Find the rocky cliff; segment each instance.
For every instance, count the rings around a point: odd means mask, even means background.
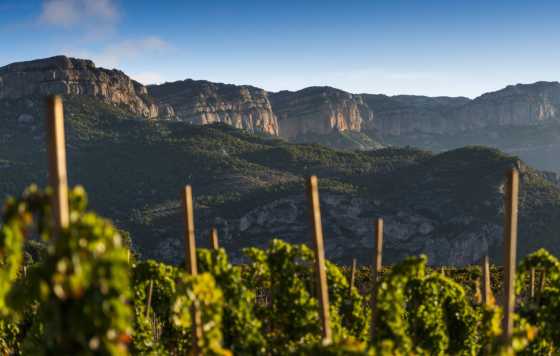
[[[0,68],[0,100],[11,100],[36,98],[55,93],[73,96],[88,96],[125,109],[134,114],[149,118],[172,119],[197,124],[223,123],[252,132],[260,132],[302,142],[313,140],[325,143],[333,132],[359,132],[368,134],[377,141],[392,143],[395,139],[400,143],[427,146],[422,143],[438,140],[445,136],[474,132],[485,128],[512,127],[531,127],[560,121],[560,82],[539,82],[532,84],[509,86],[501,90],[485,94],[473,100],[462,97],[432,97],[405,95],[395,96],[364,94],[353,94],[331,87],[310,87],[297,91],[268,92],[259,88],[201,81],[187,80],[145,87],[118,70],[110,70],[96,67],[92,61],[58,56],[50,58],[11,64]],[[356,148],[372,146],[359,143]]]
[[[230,85],[205,81],[186,80],[158,85],[148,86],[149,93],[159,102],[173,107],[176,119],[190,123],[202,125],[216,123],[225,123],[235,127],[253,132],[262,132],[272,135],[277,136],[279,132],[278,123],[270,103],[267,92],[261,89],[249,86],[242,86]]]
[[[476,129],[493,126],[532,126],[554,121],[560,121],[560,82],[537,82],[532,84],[521,84],[510,86],[498,91],[484,94],[465,105],[450,111],[447,115],[454,123],[454,129],[460,131]]]
[[[363,94],[352,94],[332,88],[324,87],[313,87],[294,92],[271,93],[273,108],[279,119],[280,135],[289,138],[308,133],[327,134],[332,130],[341,131],[357,131],[368,132],[379,138],[427,135],[454,135],[484,128],[533,126],[553,122],[560,122],[560,82],[538,82],[533,84],[520,84],[507,87],[499,91],[487,93],[473,100],[462,97],[432,97],[405,95],[394,96]]]
[[[0,68],[0,100],[12,100],[36,98],[41,100],[45,95],[56,94],[75,96],[89,96],[110,104],[122,107],[134,114],[148,118],[157,118],[160,114],[160,108],[153,99],[148,96],[146,87],[133,80],[119,70],[110,70],[96,67],[93,61],[57,56],[51,58],[14,63]],[[164,107],[163,112],[170,109]]]
[[[311,133],[318,134],[328,134],[333,131],[361,131],[363,123],[371,121],[373,117],[371,112],[364,103],[361,96],[352,94],[330,87],[310,87],[296,92],[284,91],[270,94],[273,109],[279,119],[280,137],[293,138]]]

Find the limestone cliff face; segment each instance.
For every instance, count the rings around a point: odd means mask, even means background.
[[[475,99],[466,105],[450,112],[448,116],[454,119],[456,131],[482,128],[490,126],[532,126],[551,121],[560,121],[560,82],[538,82],[533,84],[521,84],[510,86],[498,91],[485,94]]]
[[[0,68],[0,100],[14,100],[33,97],[39,98],[52,94],[58,94],[74,96],[91,96],[108,103],[123,107],[134,114],[149,118],[159,117],[160,107],[148,96],[146,87],[133,80],[119,70],[109,70],[96,67],[93,61],[57,56],[51,58],[15,63]],[[169,114],[171,109],[163,107],[164,111]]]
[[[355,95],[330,87],[310,87],[296,92],[284,91],[270,94],[273,109],[279,119],[280,136],[290,138],[311,133],[316,134],[328,134],[334,130],[341,131],[361,131],[363,122],[372,120],[372,115],[359,95]]]
[[[394,96],[363,94],[352,94],[329,87],[313,87],[294,92],[270,93],[274,111],[279,119],[280,135],[289,138],[311,133],[318,134],[326,134],[333,131],[363,131],[373,133],[379,137],[395,136],[400,137],[420,135],[450,135],[483,128],[532,126],[553,121],[560,121],[560,82],[538,82],[533,84],[509,86],[499,91],[488,93],[473,100],[462,97],[431,97],[406,95]]]
[[[250,86],[239,86],[203,81],[186,80],[158,85],[149,86],[149,93],[160,102],[174,108],[175,119],[201,125],[221,122],[253,132],[262,132],[277,136],[279,131],[276,116],[273,111],[266,91]]]
[[[38,99],[50,94],[60,94],[72,96],[88,96],[123,108],[136,115],[152,119],[174,119],[202,125],[220,122],[253,132],[260,132],[295,140],[310,135],[328,135],[334,132],[352,131],[373,134],[376,139],[390,141],[395,138],[402,143],[415,143],[417,138],[425,138],[429,141],[436,136],[461,134],[488,128],[533,126],[560,121],[560,82],[539,82],[531,84],[510,86],[498,91],[485,94],[473,100],[461,97],[431,97],[406,95],[394,96],[363,94],[353,94],[330,87],[310,87],[295,92],[285,91],[270,93],[256,87],[231,85],[204,81],[187,80],[145,87],[118,70],[110,70],[96,67],[92,61],[59,56],[50,58],[11,64],[0,68],[0,100]]]

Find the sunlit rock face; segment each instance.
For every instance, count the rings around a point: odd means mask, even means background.
[[[251,86],[216,83],[205,81],[186,80],[145,87],[117,69],[110,70],[97,67],[89,60],[58,56],[49,58],[10,64],[0,68],[0,100],[12,100],[38,98],[51,94],[60,94],[72,96],[88,96],[125,109],[133,114],[151,119],[173,119],[202,125],[216,123],[223,123],[246,130],[294,139],[310,134],[325,135],[335,132],[364,132],[380,139],[394,137],[410,139],[424,135],[453,135],[488,128],[535,126],[560,121],[560,84],[556,82],[539,82],[531,84],[509,86],[499,91],[484,94],[473,100],[462,97],[433,97],[406,95],[391,96],[368,94],[353,94],[331,87],[310,87],[297,91],[270,92]]]
[[[149,86],[149,92],[158,102],[174,107],[175,119],[201,125],[216,123],[223,123],[252,132],[261,132],[276,136],[279,132],[277,119],[272,109],[267,92],[261,89],[249,86],[239,86],[203,81],[186,80],[158,85]]]
[[[449,116],[454,118],[458,130],[465,130],[481,128],[492,126],[527,126],[536,125],[550,121],[560,121],[560,82],[538,82],[533,84],[521,84],[510,86],[498,91],[485,94],[475,99],[466,105],[450,112]]]
[[[39,98],[51,94],[57,94],[73,96],[87,96],[94,97],[105,102],[122,107],[134,114],[149,118],[159,117],[159,109],[155,101],[148,96],[146,87],[135,81],[119,70],[110,70],[96,67],[92,61],[61,56],[51,57],[51,58],[15,63],[0,68],[0,99],[11,100],[33,97]]]
[[[355,95],[330,87],[310,87],[296,92],[284,91],[270,94],[273,109],[279,119],[280,135],[287,138],[292,138],[310,133],[319,134],[327,134],[334,130],[341,131],[361,131],[363,123],[372,120],[372,114],[363,101],[361,95]]]
[[[556,82],[538,82],[533,84],[509,86],[499,91],[487,93],[473,100],[463,97],[433,97],[406,95],[391,96],[367,94],[352,94],[329,87],[311,87],[295,92],[284,91],[270,94],[273,109],[279,120],[280,135],[289,138],[310,133],[326,134],[332,131],[358,131],[374,133],[379,137],[396,136],[401,137],[425,134],[440,135],[450,135],[484,128],[533,126],[552,121],[560,121],[560,84]]]

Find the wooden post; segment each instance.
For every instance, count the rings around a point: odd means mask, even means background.
[[[481,279],[479,276],[475,281],[475,293],[474,298],[476,303],[481,304],[482,304],[482,300],[481,283]]]
[[[332,341],[332,334],[330,322],[329,301],[325,262],[324,246],[318,188],[318,180],[316,176],[310,176],[308,182],[308,190],[310,201],[310,209],[313,228],[313,235],[316,271],[318,287],[322,333],[322,340],[323,344],[330,344]]]
[[[543,292],[545,287],[546,279],[546,269],[543,269],[541,272],[539,287],[537,295],[537,303],[539,303]]]
[[[219,249],[219,242],[217,229],[214,227],[212,227],[211,232],[211,239],[212,249],[217,250]]]
[[[485,305],[489,305],[490,303],[491,288],[490,273],[490,269],[489,258],[487,255],[483,257],[482,264],[482,280],[483,278],[482,285],[482,303]]]
[[[383,240],[383,220],[379,218],[376,223],[375,239],[374,254],[374,259],[373,274],[372,278],[373,282],[371,304],[372,316],[370,329],[371,333],[371,341],[375,342],[376,325],[377,323],[376,319],[377,317],[377,301],[378,283],[379,275],[382,269],[382,262]]]
[[[52,198],[51,202],[52,206],[54,222],[54,233],[55,237],[59,235],[61,231],[67,228],[69,224],[68,189],[64,126],[63,105],[61,96],[50,96],[47,100],[47,137],[48,149],[49,177],[49,184],[52,189]]]
[[[534,267],[530,269],[530,297],[532,300],[535,296],[535,283],[536,271]]]
[[[185,246],[186,269],[192,276],[196,276],[198,273],[196,251],[196,246],[194,224],[194,219],[192,195],[192,189],[190,185],[188,185],[184,188],[183,195],[183,201],[185,217]],[[199,345],[199,341],[203,339],[202,321],[199,309],[193,305],[192,313],[194,322],[192,331],[194,352],[196,355],[200,355]]]
[[[183,195],[183,199],[185,218],[185,244],[186,268],[189,273],[195,277],[198,273],[197,267],[196,252],[196,246],[194,224],[194,218],[192,198],[192,189],[190,185],[188,185],[184,188]]]
[[[507,176],[507,181],[505,187],[505,207],[504,211],[505,215],[504,238],[505,251],[504,266],[504,303],[503,308],[504,312],[503,327],[503,339],[508,350],[512,349],[512,337],[514,329],[513,316],[515,305],[515,289],[516,257],[517,244],[518,212],[519,176],[517,169],[512,169]]]
[[[148,319],[152,300],[153,284],[153,280],[150,280],[150,284],[149,285],[147,302],[146,307],[146,319]]]
[[[354,289],[355,283],[355,278],[357,263],[356,258],[353,258],[352,265],[351,273],[350,286],[350,295],[352,292],[353,287]]]

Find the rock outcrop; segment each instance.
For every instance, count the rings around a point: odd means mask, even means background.
[[[295,92],[271,93],[273,108],[279,119],[280,135],[289,138],[311,133],[318,134],[326,134],[333,130],[342,131],[358,131],[371,133],[378,137],[404,137],[408,135],[450,135],[487,128],[533,126],[554,121],[560,121],[560,82],[538,82],[531,84],[521,84],[510,86],[498,91],[485,94],[473,100],[462,97],[431,97],[406,95],[394,96],[363,94],[351,94],[337,89],[326,87],[311,87]]]
[[[205,81],[186,80],[175,82],[149,86],[149,94],[156,98],[159,102],[173,107],[175,114],[175,119],[201,125],[216,123],[224,123],[253,132],[261,132],[276,136],[279,134],[277,118],[272,109],[267,92],[261,89],[249,86],[239,86]]]
[[[364,103],[361,96],[352,94],[330,87],[310,87],[296,92],[284,91],[271,94],[272,107],[279,119],[280,136],[290,138],[311,133],[316,134],[327,134],[333,131],[361,131],[363,123],[373,120],[372,113]]]
[[[521,84],[510,86],[498,91],[484,94],[465,105],[449,112],[448,115],[453,122],[455,130],[462,131],[483,128],[491,126],[533,126],[552,121],[560,121],[560,82],[537,82],[532,84]]]
[[[34,97],[39,98],[52,94],[57,94],[73,96],[89,96],[94,97],[102,101],[122,107],[134,114],[148,118],[155,118],[159,116],[160,109],[154,100],[148,96],[146,87],[130,78],[120,70],[110,70],[96,67],[93,61],[60,56],[44,59],[14,63],[0,68],[0,100],[11,100],[26,99]]]

